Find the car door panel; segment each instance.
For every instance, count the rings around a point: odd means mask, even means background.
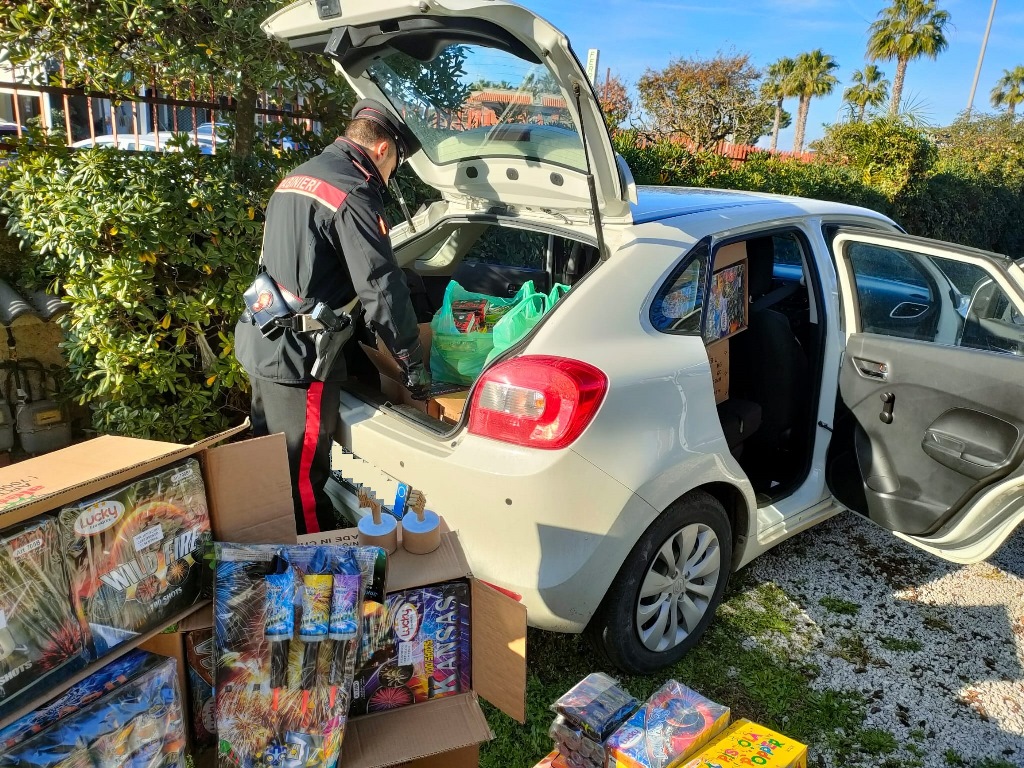
[[[1024,361],[1016,341],[1024,298],[1024,273],[1009,260],[997,255],[909,236],[840,229],[834,243],[847,343],[839,379],[839,406],[850,418],[842,437],[854,459],[844,477],[858,471],[862,495],[841,479],[834,487],[871,520],[932,553],[960,562],[971,562],[992,552],[1024,516],[1024,399],[1021,395]],[[919,328],[925,333],[905,336],[899,324],[876,322],[883,313],[902,316],[900,301],[913,302],[918,298],[906,292],[900,297],[879,289],[888,271],[902,278],[912,269],[921,273],[929,284],[931,305],[925,314],[942,320]]]
[[[984,486],[1021,466],[1024,425],[1024,399],[1020,395],[1020,381],[1024,380],[1024,358],[987,355],[981,352],[868,334],[850,336],[840,380],[840,395],[861,428],[854,447],[866,490],[869,518],[886,528],[913,535],[928,535],[949,510],[979,485]],[[885,371],[881,376],[865,372],[865,368]]]

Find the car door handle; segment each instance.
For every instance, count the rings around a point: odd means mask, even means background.
[[[926,314],[930,308],[927,304],[920,303],[916,302],[904,301],[895,306],[890,313],[890,319],[910,320],[919,318]]]
[[[889,371],[889,367],[887,363],[868,360],[860,358],[854,358],[855,365],[858,372],[862,377],[885,381],[888,377]]]

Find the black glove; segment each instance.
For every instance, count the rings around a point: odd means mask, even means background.
[[[431,382],[430,374],[422,363],[418,363],[411,366],[406,373],[406,379],[405,384],[413,399],[418,400],[424,400],[428,399]]]

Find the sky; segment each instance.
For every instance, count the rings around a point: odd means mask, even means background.
[[[842,119],[842,91],[851,85],[851,72],[864,67],[869,25],[887,4],[886,0],[585,0],[516,0],[567,34],[579,59],[585,63],[588,49],[599,48],[599,79],[604,77],[608,67],[631,87],[636,105],[635,84],[647,69],[663,69],[673,58],[711,58],[717,53],[747,53],[759,69],[780,58],[820,48],[840,64],[834,73],[840,81],[832,95],[812,100],[807,125],[808,142],[823,136],[823,125]],[[936,60],[920,59],[909,63],[903,98],[915,114],[936,125],[947,125],[966,109],[992,0],[939,0],[939,7],[951,14],[947,48]],[[999,0],[974,102],[974,111],[994,112],[988,95],[1005,70],[1024,64],[1024,0]],[[792,149],[793,127],[780,133],[779,149]],[[877,62],[891,83],[895,73],[895,62]],[[791,99],[784,106],[796,118],[797,99]]]

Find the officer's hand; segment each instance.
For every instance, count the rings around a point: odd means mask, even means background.
[[[424,400],[428,399],[431,382],[430,374],[421,362],[410,367],[406,375],[406,386],[409,390],[412,397],[416,400]]]

